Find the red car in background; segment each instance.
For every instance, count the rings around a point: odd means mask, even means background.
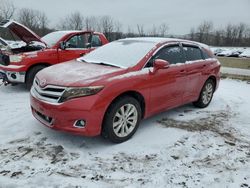
[[[83,135],[90,136],[102,135],[114,142],[119,143],[127,140],[134,134],[137,129],[141,119],[147,118],[155,114],[184,104],[192,102],[195,106],[203,108],[209,105],[215,91],[219,84],[220,64],[206,45],[186,40],[159,38],[132,38],[115,41],[97,49],[83,57],[72,61],[47,68],[38,73],[35,79],[34,84],[31,90],[31,106],[33,114],[39,121],[50,128]]]
[[[24,45],[19,47],[10,49],[9,53],[0,54],[0,79],[3,79],[5,83],[26,83],[27,88],[31,88],[35,74],[42,69],[48,66],[75,59],[88,53],[98,47],[108,43],[108,41],[105,36],[101,33],[89,31],[58,31],[50,33],[45,36],[41,38],[32,31],[23,25],[14,21],[10,20],[5,20],[0,23],[0,27],[9,29],[15,35],[22,40]]]

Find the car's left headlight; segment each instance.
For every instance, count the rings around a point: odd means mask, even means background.
[[[76,88],[70,88],[66,89],[62,96],[61,97],[59,101],[60,102],[64,102],[70,99],[75,98],[81,97],[88,96],[96,94],[101,91],[104,87],[105,86],[88,86],[90,87]]]
[[[10,62],[12,62],[17,63],[22,61],[24,57],[24,55],[10,55],[9,58],[10,58]]]

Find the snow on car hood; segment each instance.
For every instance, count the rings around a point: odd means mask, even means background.
[[[52,66],[45,69],[39,72],[36,77],[41,81],[46,82],[45,86],[46,85],[53,85],[71,87],[83,86],[87,86],[94,82],[105,78],[106,77],[110,77],[108,76],[112,73],[120,74],[119,73],[124,71],[124,69],[118,68],[116,67],[106,66],[95,64],[81,62],[74,60],[71,61]]]
[[[29,43],[33,41],[41,42],[42,43],[47,44],[43,41],[42,41],[40,37],[28,28],[25,26],[19,23],[12,20],[5,20],[0,23],[0,27],[5,28],[7,28],[16,35],[23,41],[28,44]]]

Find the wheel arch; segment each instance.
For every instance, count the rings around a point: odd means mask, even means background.
[[[212,80],[214,83],[214,91],[217,87],[217,81],[215,76],[213,75],[211,75],[211,77],[210,75],[206,81],[208,80]]]
[[[27,80],[27,77],[31,69],[37,66],[43,66],[47,67],[51,65],[50,63],[42,62],[38,63],[32,65],[27,69],[25,77],[25,84]]]
[[[112,105],[113,104],[124,97],[131,97],[138,101],[141,107],[141,118],[142,120],[145,114],[145,99],[143,95],[139,92],[137,91],[131,90],[129,91],[125,91],[121,93],[114,98],[113,99],[110,103],[106,109],[102,122],[101,131],[101,135],[105,138],[110,138],[107,128],[105,125],[105,120],[107,116],[109,110]],[[120,143],[120,141],[116,142],[115,140],[115,143]]]
[[[128,90],[130,91],[126,91],[121,93],[114,98],[108,106],[109,107],[105,110],[107,111],[112,104],[118,100],[123,97],[128,96],[135,98],[139,103],[141,107],[142,113],[142,118],[144,117],[145,113],[146,104],[145,103],[145,98],[140,92],[133,90]],[[106,112],[105,113],[106,115]]]

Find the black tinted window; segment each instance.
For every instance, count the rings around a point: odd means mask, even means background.
[[[97,47],[102,45],[100,38],[98,35],[92,35],[91,44],[92,47]]]
[[[182,58],[182,52],[180,47],[178,46],[170,46],[165,48],[164,48],[159,51],[155,56],[154,59],[162,59],[168,61],[170,64],[183,63]]]
[[[66,43],[66,48],[86,48],[88,43],[89,43],[90,34],[88,33],[80,35],[76,35],[70,38]]]
[[[186,61],[192,61],[204,59],[203,58],[201,51],[198,47],[190,46],[183,46],[183,50],[186,58]]]

